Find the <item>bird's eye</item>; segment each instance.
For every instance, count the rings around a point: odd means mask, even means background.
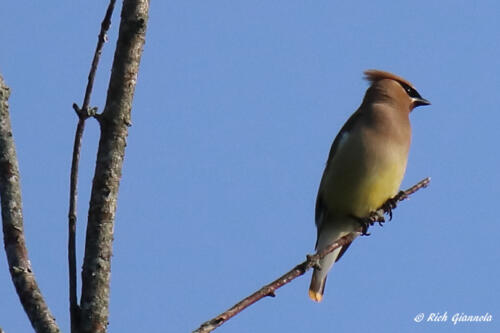
[[[415,89],[408,85],[404,83],[401,83],[402,86],[405,90],[409,97],[416,98],[421,98],[421,96]]]

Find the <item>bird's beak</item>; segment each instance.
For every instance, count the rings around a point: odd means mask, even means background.
[[[421,98],[413,98],[413,106],[415,107],[428,105],[432,104],[427,100],[426,99],[419,97]]]

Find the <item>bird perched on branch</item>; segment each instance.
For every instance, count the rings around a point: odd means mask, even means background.
[[[391,73],[377,70],[369,70],[365,72],[367,80],[371,83],[359,108],[351,116],[344,125],[333,142],[319,188],[316,203],[315,220],[317,228],[316,250],[320,251],[340,238],[350,233],[359,231],[361,220],[377,209],[390,198],[397,194],[405,172],[411,139],[411,131],[409,113],[416,107],[430,104],[429,100],[423,99],[410,82]],[[345,252],[350,244],[333,251],[319,261],[319,267],[314,269],[309,290],[309,297],[319,303],[323,297],[327,275],[332,266]]]

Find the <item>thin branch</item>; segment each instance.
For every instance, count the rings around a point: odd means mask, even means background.
[[[114,57],[106,103],[103,113],[99,117],[101,132],[89,209],[82,277],[81,312],[79,332],[86,333],[100,333],[105,332],[108,324],[110,275],[114,222],[128,129],[131,123],[131,109],[145,37],[148,18],[149,0],[124,0],[122,9],[118,40]]]
[[[88,83],[86,88],[85,95],[82,107],[82,110],[86,111],[90,104],[90,99],[92,92],[94,80],[100,58],[102,51],[104,43],[107,42],[107,32],[111,24],[111,20],[116,0],[110,0],[109,4],[107,8],[105,16],[101,24],[101,29],[98,38],[97,44],[88,78]]]
[[[206,333],[212,331],[254,303],[267,296],[275,297],[275,291],[300,276],[305,274],[308,270],[318,265],[319,260],[336,249],[353,241],[355,237],[362,233],[364,228],[361,226],[358,232],[349,234],[339,239],[321,251],[313,255],[308,255],[307,260],[296,266],[291,270],[272,282],[266,285],[216,317],[205,322],[197,329],[192,333]],[[431,178],[426,178],[410,188],[404,191],[399,192],[394,198],[388,200],[380,209],[384,213],[391,214],[397,203],[406,199],[412,194],[420,189],[428,186]],[[377,222],[381,223],[385,222],[382,212],[374,212],[365,218],[363,222],[372,225]]]
[[[22,203],[18,162],[13,137],[10,120],[8,101],[10,90],[5,84],[2,76],[0,74],[0,189],[2,221],[4,238],[4,244],[11,276],[22,305],[29,318],[32,325],[36,332],[42,333],[55,333],[60,331],[43,297],[35,279],[28,256],[24,235],[23,224]]]
[[[75,103],[73,107],[78,116],[78,122],[75,134],[70,179],[70,194],[68,220],[68,254],[69,276],[69,288],[70,308],[71,332],[75,333],[79,324],[79,311],[77,295],[76,241],[77,205],[77,195],[78,173],[81,145],[86,119],[95,114],[95,109],[90,109],[89,106],[94,81],[103,46],[107,39],[106,35],[111,23],[111,18],[115,3],[115,0],[111,0],[109,4],[104,18],[102,22],[97,44],[88,77],[88,81],[81,110]]]

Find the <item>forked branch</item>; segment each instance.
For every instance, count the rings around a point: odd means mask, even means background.
[[[69,283],[70,314],[71,326],[71,332],[76,332],[79,324],[79,310],[77,296],[76,249],[76,227],[77,217],[76,213],[77,207],[77,194],[78,174],[81,146],[82,138],[85,126],[85,121],[90,117],[95,115],[96,109],[89,107],[95,76],[102,51],[103,46],[107,39],[107,32],[111,23],[111,18],[116,0],[110,0],[105,16],[102,22],[97,44],[94,54],[82,106],[80,109],[76,104],[73,104],[73,108],[77,114],[78,118],[78,122],[75,134],[72,158],[70,181],[70,192],[68,222],[68,251]]]
[[[106,104],[103,111],[98,117],[101,132],[90,200],[82,274],[82,290],[80,303],[81,315],[78,333],[103,333],[107,331],[108,319],[112,247],[115,214],[116,210],[128,129],[131,123],[131,114],[132,102],[138,76],[139,66],[144,44],[149,12],[149,0],[123,0],[119,32],[107,94]]]

